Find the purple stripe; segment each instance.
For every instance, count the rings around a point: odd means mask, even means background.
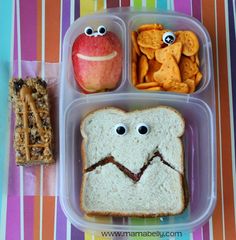
[[[61,39],[64,39],[64,36],[67,30],[70,25],[70,1],[68,0],[63,0],[62,17],[62,34]]]
[[[18,196],[8,196],[7,207],[7,213],[6,232],[6,240],[19,240],[20,238],[20,197]]]
[[[60,240],[62,239],[66,239],[66,218],[61,208],[59,201],[59,197],[57,197],[57,215],[56,222],[57,220],[56,225],[56,239]]]
[[[174,0],[174,7],[175,11],[183,13],[190,15],[191,13],[191,7],[190,0]]]
[[[210,239],[209,226],[209,222],[207,222],[203,227],[203,239],[205,240],[209,240]]]
[[[236,61],[236,48],[235,29],[235,23],[236,19],[234,18],[233,9],[233,1],[235,0],[229,0],[228,3],[228,12],[229,30],[230,49],[231,66],[231,70],[232,88],[233,105],[234,121],[234,130],[236,131],[236,117],[235,118],[236,110],[236,69],[235,65]],[[234,136],[236,140],[236,132],[235,131]],[[236,160],[236,155],[235,158]]]
[[[83,240],[84,238],[84,233],[76,228],[72,225],[71,226],[71,240],[80,239],[78,240]]]
[[[201,13],[201,0],[192,0],[192,12],[193,16],[199,20],[200,22],[201,20],[201,16],[202,18]]]
[[[28,196],[24,197],[24,231],[24,240],[32,240],[34,236],[34,202],[34,196]]]
[[[74,20],[75,20],[80,17],[80,0],[75,0],[74,15]]]
[[[36,44],[37,44],[36,40],[37,34],[37,5],[37,0],[30,0],[32,1],[25,0],[21,0],[20,3],[20,13],[21,39],[22,59],[27,60],[35,60],[37,55],[37,49]]]
[[[201,233],[202,228],[201,227],[197,229],[198,230],[193,231],[193,240],[202,240],[203,239],[202,236],[202,231]]]

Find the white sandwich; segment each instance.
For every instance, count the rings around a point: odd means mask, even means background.
[[[88,215],[152,217],[180,214],[184,209],[186,205],[184,182],[184,172],[183,149],[181,138],[184,132],[184,121],[180,113],[172,108],[164,106],[131,112],[126,112],[116,108],[106,108],[95,111],[86,116],[81,124],[81,133],[83,138],[82,145],[82,151],[83,173],[80,200],[81,209]]]

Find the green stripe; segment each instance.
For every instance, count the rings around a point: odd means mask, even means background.
[[[149,9],[155,9],[155,2],[157,1],[153,0],[146,0],[146,7]]]
[[[130,218],[129,220],[131,225],[144,225],[145,223],[144,224],[144,219],[142,218]],[[139,236],[132,236],[134,237],[129,237],[129,240],[144,240],[143,237]]]
[[[0,226],[2,226],[1,221],[5,221],[5,216],[2,216],[2,210],[6,211],[6,206],[2,206],[3,204],[3,200],[4,195],[6,198],[7,184],[8,180],[7,177],[8,175],[6,169],[8,165],[8,161],[9,147],[8,145],[9,141],[9,130],[8,107],[8,84],[11,72],[11,64],[12,42],[12,20],[13,0],[0,0],[0,77],[0,102],[1,106],[0,117],[0,162],[1,169],[0,180],[0,215],[1,216],[0,222]]]
[[[135,0],[133,1],[134,7],[134,8],[141,9],[142,7],[142,0]]]

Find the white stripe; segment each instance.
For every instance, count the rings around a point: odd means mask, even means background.
[[[142,0],[142,7],[146,7],[146,0]]]
[[[43,174],[44,170],[42,164],[40,167],[40,221],[39,232],[40,236],[39,234],[39,239],[42,240],[42,230],[43,224],[42,226],[43,212]]]
[[[71,0],[70,3],[71,4],[70,7],[70,23],[71,25],[74,21],[74,4],[75,6],[74,1],[75,0]]]
[[[215,10],[214,8],[215,14],[215,25],[216,43],[216,60],[217,64],[216,68],[217,76],[215,76],[217,81],[218,89],[217,88],[218,96],[218,103],[219,121],[219,127],[218,125],[219,131],[219,146],[218,146],[220,154],[220,173],[221,189],[222,213],[222,226],[223,240],[225,240],[225,225],[224,216],[225,218],[224,209],[224,196],[223,179],[222,166],[223,168],[222,159],[222,144],[221,125],[221,110],[220,101],[221,103],[220,94],[219,75],[219,54],[218,50],[220,46],[219,47],[218,38],[217,24],[218,26],[217,19],[217,0],[215,0]]]
[[[104,0],[104,9],[108,8],[107,7],[107,5],[106,0]]]
[[[7,202],[8,186],[9,166],[9,161],[8,161],[10,146],[11,145],[7,144],[7,146],[6,153],[4,157],[6,161],[5,162],[5,169],[3,169],[3,178],[5,183],[2,187],[2,204],[0,207],[1,211],[0,220],[0,231],[2,239],[5,239],[6,237],[6,224],[7,216],[6,218],[7,212]],[[12,61],[14,54],[13,50],[14,48],[14,31],[15,9],[15,5],[13,2],[12,7],[12,26],[11,31],[12,29],[11,38],[12,36],[11,43],[11,51],[10,58]],[[13,65],[11,60],[9,75],[12,76],[13,69]],[[6,142],[7,143],[9,143],[9,139],[10,135],[8,132]],[[10,110],[8,113],[9,118],[10,120]],[[8,125],[9,127],[9,122]]]
[[[66,232],[67,232],[66,237],[67,240],[71,240],[71,224],[67,219],[67,223]]]
[[[24,167],[20,166],[20,239],[23,240],[24,240],[24,178],[23,174],[24,174],[23,168]],[[21,60],[21,40],[20,21],[20,9],[19,0],[16,1],[17,20],[17,36],[18,58],[18,77],[22,77]]]
[[[45,76],[45,68],[44,64],[45,60],[45,0],[42,0],[42,39],[41,37],[42,45],[42,50],[41,55],[42,53],[42,60],[41,58],[42,64],[42,68],[41,70],[42,78],[46,77]]]
[[[203,239],[203,225],[200,229],[201,234],[201,238],[199,239]]]
[[[193,5],[191,0],[190,2],[190,6],[191,16],[193,16]]]
[[[97,10],[97,0],[94,0],[94,12],[98,11]]]
[[[130,7],[134,7],[134,0],[130,0]]]
[[[212,216],[209,220],[209,232],[210,240],[214,240],[213,227],[213,225]]]
[[[175,11],[174,10],[174,0],[170,0],[171,2],[171,10]]]
[[[123,6],[122,5],[121,0],[119,0],[119,7]]]
[[[190,232],[189,235],[189,239],[192,240],[193,240],[193,232]]]
[[[233,106],[232,87],[231,65],[230,50],[229,28],[228,15],[228,3],[229,2],[225,1],[225,12],[226,32],[226,37],[227,47],[226,45],[227,52],[227,56],[228,76],[228,88],[229,99],[230,115],[230,119],[231,139],[231,147],[232,157],[231,155],[232,163],[232,172],[233,179],[234,199],[234,210],[235,224],[236,222],[236,189],[235,162],[235,147],[234,128],[234,119]]]
[[[21,65],[21,39],[20,24],[20,13],[19,0],[17,0],[16,3],[17,19],[17,44],[18,48],[17,52],[18,56],[18,77],[21,77],[22,76]]]
[[[167,0],[167,10],[171,10],[171,0]]]

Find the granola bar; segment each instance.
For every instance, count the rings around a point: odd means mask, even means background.
[[[47,87],[47,83],[40,78],[29,78],[29,77],[24,80],[15,78],[10,81],[10,93],[11,101],[13,105],[15,112],[16,119],[15,124],[14,146],[16,154],[16,165],[25,165],[48,164],[53,163],[54,161],[52,150],[52,129],[50,119],[48,100]]]

